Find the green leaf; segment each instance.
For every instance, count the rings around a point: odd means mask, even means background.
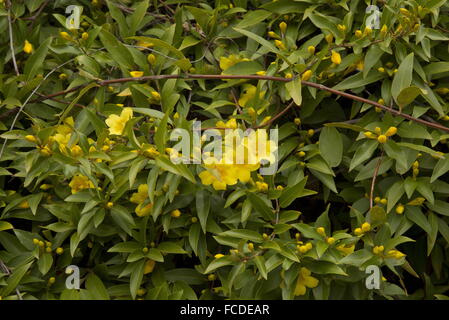
[[[14,269],[12,273],[7,280],[7,285],[0,290],[0,295],[4,297],[8,296],[11,292],[17,288],[20,282],[33,263],[34,262],[30,262],[26,264],[18,267]]]
[[[121,43],[115,38],[113,34],[103,28],[99,34],[101,41],[106,49],[110,54],[113,60],[117,62],[122,69],[125,77],[130,76],[125,72],[133,69],[134,60],[129,50]]]
[[[158,245],[158,249],[162,252],[167,253],[179,254],[183,254],[187,253],[182,247],[177,244],[173,242],[162,242]]]
[[[431,231],[431,227],[426,217],[422,212],[420,208],[415,206],[407,206],[406,211],[406,217],[411,221],[415,223],[420,227],[427,233],[429,234]]]
[[[248,240],[253,242],[257,242],[258,243],[263,242],[263,238],[261,234],[253,230],[247,229],[232,229],[227,231],[226,231],[219,234],[219,236],[226,236],[231,237]]]
[[[100,278],[98,277],[93,273],[92,273],[87,277],[86,284],[86,288],[89,292],[90,296],[93,300],[108,300],[110,299],[109,294],[106,288]]]
[[[399,67],[397,72],[396,72],[392,82],[391,93],[396,102],[398,102],[398,97],[402,90],[410,86],[412,79],[413,67],[414,57],[414,53],[412,52],[402,61]]]
[[[39,257],[38,264],[38,268],[42,275],[46,275],[50,269],[53,263],[53,258],[51,254],[49,253],[44,253]]]
[[[225,257],[222,257],[221,258],[212,260],[210,264],[209,264],[204,272],[204,274],[208,274],[217,269],[234,263],[234,261],[229,257]]]
[[[297,106],[300,106],[302,102],[301,82],[301,81],[302,80],[298,77],[293,80],[290,81],[285,84],[287,91]]]
[[[371,157],[373,153],[376,149],[379,143],[375,140],[366,140],[368,141],[363,142],[359,148],[358,147],[353,157],[350,164],[349,171],[353,171],[352,170],[363,162]]]
[[[445,158],[443,158],[439,159],[433,170],[430,180],[431,183],[438,179],[439,177],[443,175],[449,171],[449,157]]]
[[[323,127],[323,128],[320,134],[319,141],[319,149],[321,155],[331,167],[337,167],[341,162],[343,154],[343,142],[340,134],[336,128],[332,127]]]
[[[398,104],[400,108],[403,108],[413,102],[416,98],[417,97],[422,94],[426,94],[426,92],[416,86],[411,86],[403,89],[400,92],[396,99]]]
[[[265,264],[265,259],[260,255],[259,255],[254,258],[254,261],[262,277],[266,280],[267,280],[267,272]]]
[[[210,204],[211,196],[207,191],[203,189],[196,192],[196,208],[198,216],[203,232],[206,233],[206,229],[207,221],[210,210]]]
[[[28,81],[34,78],[42,67],[50,45],[52,38],[48,37],[39,47],[28,59],[25,64],[24,70],[24,74],[26,75],[27,82]]]
[[[282,193],[279,199],[279,203],[282,209],[290,205],[295,199],[313,194],[316,194],[316,192],[309,190],[305,189],[305,186],[307,181],[307,177],[305,177],[299,182],[293,186],[285,188]]]

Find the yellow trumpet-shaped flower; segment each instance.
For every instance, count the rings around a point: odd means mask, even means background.
[[[243,86],[242,94],[240,96],[238,101],[239,105],[245,107],[248,103],[248,102],[254,99],[256,95],[257,89],[257,87],[253,85],[247,84]],[[265,95],[265,91],[261,91],[259,94],[259,99],[263,99],[264,95]]]
[[[148,185],[146,184],[140,184],[138,187],[138,191],[135,193],[133,193],[130,199],[130,201],[136,204],[142,204],[148,197]]]
[[[70,185],[72,194],[74,194],[84,189],[94,188],[94,184],[85,176],[80,174],[74,176],[69,184]]]
[[[132,118],[133,114],[132,108],[126,107],[122,109],[120,116],[114,114],[109,116],[105,121],[105,122],[109,128],[110,135],[111,134],[118,135],[122,135],[124,129],[127,121]]]
[[[224,71],[236,64],[243,61],[250,61],[250,59],[241,57],[241,56],[233,54],[232,54],[227,57],[222,56],[221,58],[220,56],[219,62],[220,68]]]
[[[306,292],[306,288],[314,288],[318,286],[319,282],[320,281],[312,276],[311,277],[311,272],[308,268],[302,267],[300,271],[298,276],[294,293],[295,296],[304,295]]]
[[[33,50],[33,45],[27,40],[25,40],[24,44],[23,51],[28,54],[31,54]]]

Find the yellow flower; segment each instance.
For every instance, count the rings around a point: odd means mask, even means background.
[[[237,124],[236,119],[232,118],[225,123],[222,121],[218,121],[216,124],[217,127],[220,128],[236,129],[237,128]]]
[[[216,259],[218,259],[224,257],[224,255],[222,254],[217,254],[213,257]]]
[[[247,84],[243,86],[243,88],[242,93],[239,98],[238,103],[239,105],[245,107],[248,103],[248,102],[254,99],[256,95],[257,89],[257,87],[253,85]],[[264,95],[265,95],[265,91],[261,91],[263,92],[259,92],[259,99],[263,99]]]
[[[74,145],[71,149],[71,153],[73,157],[78,157],[83,155],[83,152],[80,146],[78,145]]]
[[[336,238],[330,237],[328,238],[327,238],[326,242],[330,245],[334,244],[336,240],[334,239]]]
[[[362,34],[361,30],[357,30],[355,31],[355,35],[357,38],[361,38],[363,36],[363,32]]]
[[[356,64],[356,69],[359,71],[363,71],[364,67],[364,62],[365,61],[361,60]]]
[[[148,197],[148,185],[146,184],[140,184],[138,187],[138,192],[132,194],[130,201],[136,204],[142,204]]]
[[[261,192],[265,192],[268,191],[268,184],[264,182],[260,182],[258,181],[255,183],[256,185],[257,190]]]
[[[122,134],[125,127],[127,121],[132,118],[133,114],[132,108],[126,107],[122,109],[120,116],[113,114],[108,117],[105,121],[105,122],[109,128],[110,135],[111,134],[120,135]]]
[[[146,261],[144,269],[144,274],[146,274],[151,273],[154,269],[156,262],[153,260],[150,259]]]
[[[149,215],[151,213],[153,205],[152,203],[146,204],[148,205],[143,206],[143,204],[138,204],[135,209],[135,214],[136,212],[137,216],[141,217]]]
[[[331,56],[331,60],[334,64],[339,65],[341,62],[341,57],[339,53],[333,50],[332,51]]]
[[[300,271],[298,276],[294,293],[295,296],[304,295],[306,292],[306,288],[314,288],[318,286],[319,282],[319,280],[311,276],[311,271],[304,267],[302,267]]]
[[[31,54],[33,50],[33,45],[27,40],[25,40],[24,44],[23,51],[28,54]]]
[[[349,245],[342,245],[344,244],[337,246],[337,250],[338,250],[344,254],[342,255],[346,255],[345,256],[350,254],[354,252],[355,246],[355,244]]]
[[[56,253],[59,255],[63,254],[64,250],[62,247],[58,247],[56,250]]]
[[[74,176],[69,184],[70,185],[72,194],[74,194],[84,189],[94,188],[94,184],[85,176],[80,174]]]
[[[331,34],[327,34],[325,37],[325,39],[329,44],[333,42],[333,35]]]
[[[388,29],[387,25],[384,24],[381,29],[381,31],[380,29],[381,34],[386,34],[388,30]]]
[[[338,30],[344,33],[346,30],[347,29],[345,25],[338,24],[337,27]]]
[[[220,68],[224,71],[236,64],[243,61],[250,61],[249,59],[241,57],[241,56],[233,54],[232,54],[227,57],[221,56],[219,62]]]
[[[132,77],[135,78],[142,77],[144,73],[143,71],[132,71],[130,72],[129,72]]]

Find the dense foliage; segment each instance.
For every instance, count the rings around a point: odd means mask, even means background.
[[[214,1],[164,0],[77,0],[82,9],[79,28],[67,28],[67,8],[73,0],[1,0],[0,5],[0,189],[0,298],[8,299],[444,299],[449,289],[449,185],[448,126],[449,116],[449,3],[444,0],[377,1],[317,0],[218,0]],[[271,176],[257,173],[267,163],[256,153],[259,164],[174,163],[178,156],[169,135],[177,128],[185,128],[193,137],[192,124],[196,120],[226,136],[224,129],[278,129],[278,168]],[[379,266],[382,275],[379,289],[366,287],[368,266]],[[81,289],[66,288],[69,264],[80,268]],[[269,141],[270,136],[256,133],[257,139]],[[208,143],[203,136],[200,142],[204,148]]]

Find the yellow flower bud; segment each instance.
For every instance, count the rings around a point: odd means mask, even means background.
[[[301,122],[300,118],[295,118],[294,121],[295,125],[300,125],[301,123]]]
[[[362,224],[361,229],[363,232],[367,232],[371,230],[371,226],[370,223],[366,222]]]
[[[386,143],[387,139],[388,138],[384,135],[379,135],[377,139],[379,143]]]
[[[279,27],[281,31],[282,34],[285,34],[287,28],[287,24],[285,22],[281,22],[279,25]]]
[[[153,54],[149,54],[147,57],[147,61],[152,65],[154,65],[156,61],[156,56]]]
[[[32,135],[27,135],[26,134],[25,139],[30,142],[36,143],[37,141],[36,137]]]
[[[286,48],[283,42],[279,40],[275,40],[275,43],[276,47],[277,47],[282,50],[286,50]]]
[[[285,78],[292,79],[290,78],[294,78],[293,77],[292,73],[286,73]]]
[[[388,127],[390,128],[386,131],[385,135],[388,137],[395,135],[397,132],[397,128],[395,127]]]
[[[396,207],[395,212],[398,214],[403,214],[403,213],[405,209],[405,207],[401,204],[400,204]]]
[[[159,93],[155,91],[152,91],[150,92],[152,96],[154,99],[159,101],[160,99],[161,98]]]
[[[62,38],[66,40],[72,40],[72,37],[66,32],[61,32],[59,33]]]
[[[64,250],[62,247],[58,247],[56,250],[56,254],[61,255],[63,254]]]
[[[363,35],[362,31],[361,30],[357,30],[355,31],[355,35],[357,38],[361,38]]]
[[[312,71],[310,70],[308,70],[304,72],[301,77],[301,80],[306,81],[310,79],[312,75]]]
[[[381,31],[380,29],[381,34],[386,34],[388,30],[388,29],[387,25],[384,24],[381,29]]]
[[[275,32],[271,31],[268,32],[269,37],[276,39],[280,39],[280,38]]]
[[[81,37],[83,40],[87,40],[89,38],[89,34],[87,32],[83,32],[81,36]]]
[[[217,254],[213,257],[216,259],[218,259],[224,257],[224,255],[222,254]]]
[[[248,242],[248,249],[249,251],[253,251],[254,249],[254,244],[250,242],[249,244]]]
[[[333,35],[331,34],[327,34],[325,37],[325,39],[329,44],[333,42]]]
[[[346,26],[344,25],[338,24],[337,27],[338,30],[344,33],[346,30]]]
[[[177,209],[176,209],[171,212],[171,216],[175,218],[179,218],[181,215],[181,211]]]
[[[324,227],[319,227],[316,229],[319,234],[323,236],[325,236],[325,231]]]
[[[313,55],[314,54],[316,49],[315,48],[314,46],[309,46],[307,49],[310,54]]]
[[[131,76],[131,77],[135,78],[142,77],[144,73],[143,71],[133,71],[129,72]]]
[[[331,60],[334,64],[339,65],[341,62],[341,57],[339,53],[333,50],[332,49]]]
[[[332,237],[328,237],[330,238],[327,238],[326,242],[330,245],[334,244],[335,243],[335,239]]]
[[[307,135],[311,137],[312,136],[314,135],[315,131],[312,129],[310,129],[307,131]]]

